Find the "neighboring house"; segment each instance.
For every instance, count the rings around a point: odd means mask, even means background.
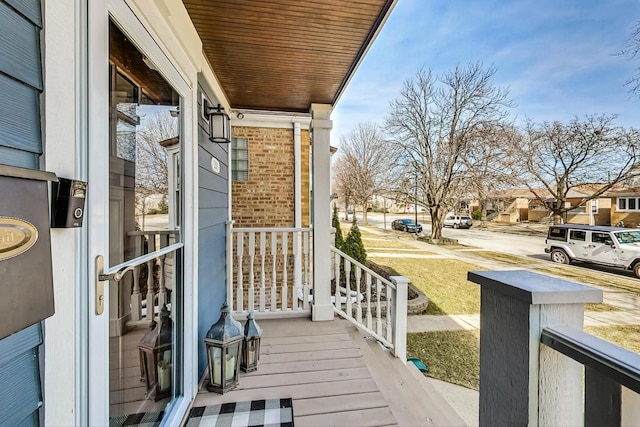
[[[45,224],[36,224],[40,245],[50,236],[50,254],[37,260],[38,267],[22,267],[24,279],[31,270],[45,271],[51,266],[51,279],[19,284],[36,298],[40,287],[51,297],[42,311],[31,313],[33,304],[16,304],[8,297],[2,307],[4,332],[0,339],[0,425],[105,425],[139,411],[161,414],[164,425],[178,425],[192,403],[207,362],[203,337],[220,315],[219,309],[230,291],[232,220],[239,226],[313,227],[313,241],[303,240],[304,257],[313,254],[313,269],[304,273],[315,282],[312,320],[333,320],[334,313],[329,287],[330,255],[330,144],[331,112],[393,8],[396,0],[372,0],[365,3],[275,1],[111,0],[107,1],[59,0],[0,0],[0,164],[55,173],[59,177],[87,182],[86,201],[82,227],[49,229]],[[156,175],[143,169],[136,141],[148,118],[159,113],[176,124],[180,134],[164,148],[171,158],[167,180],[168,219],[150,229],[136,230],[137,179]],[[137,344],[165,304],[173,326],[171,364],[165,365],[161,391],[146,397]],[[209,140],[208,107],[219,105],[232,117],[233,145]],[[1,232],[10,235],[13,225],[7,218],[27,218],[19,203],[7,203],[27,196],[3,193],[4,202],[0,204]],[[246,182],[232,180],[231,153],[246,142],[249,169]],[[34,172],[4,168],[0,188],[11,189],[13,180],[33,182]],[[25,255],[2,256],[13,238],[0,235],[0,271]],[[43,212],[50,203],[42,194],[29,208]],[[19,323],[24,313],[33,314],[27,322]],[[3,274],[2,286],[10,280]]]
[[[624,223],[625,227],[640,227],[640,188],[636,187],[631,188],[618,189],[614,191],[606,192],[603,196],[609,197],[610,209],[610,224],[615,225],[620,222]]]
[[[525,221],[540,222],[548,221],[550,216],[551,212],[540,199],[539,196],[544,198],[547,203],[553,203],[553,198],[547,189],[538,189],[535,194],[528,189],[508,189],[498,192],[490,197],[491,202],[487,209],[497,213],[496,221],[510,223]],[[609,197],[601,197],[585,202],[582,206],[578,206],[584,198],[597,191],[598,187],[585,185],[570,189],[565,200],[565,206],[571,208],[564,216],[565,223],[599,225],[611,225],[611,202]],[[478,209],[478,202],[474,201],[470,205],[472,210]]]

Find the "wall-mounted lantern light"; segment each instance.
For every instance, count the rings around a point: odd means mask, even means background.
[[[230,122],[230,117],[224,112],[224,108],[219,104],[215,107],[209,107],[209,103],[205,102],[203,107],[205,116],[208,117],[209,123],[209,140],[216,143],[229,143],[231,139]]]

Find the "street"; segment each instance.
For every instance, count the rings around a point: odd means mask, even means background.
[[[544,253],[545,243],[545,236],[513,234],[493,231],[485,229],[480,229],[475,226],[469,229],[460,229],[444,228],[442,232],[443,237],[457,239],[460,244],[483,249],[499,251],[516,255],[527,256],[543,259],[548,259],[548,255]],[[367,215],[367,221],[369,226],[384,228],[384,214],[369,212]],[[423,235],[428,236],[431,231],[431,226],[428,220],[428,215],[423,215],[423,213],[418,213],[418,221],[423,227]],[[386,214],[386,228],[391,230],[391,223],[394,219],[407,218],[414,219],[414,214]],[[357,220],[362,220],[360,213]],[[426,216],[427,222],[422,218]]]

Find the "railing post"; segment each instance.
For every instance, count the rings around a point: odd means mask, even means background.
[[[542,328],[559,324],[582,330],[585,303],[602,301],[602,291],[580,284],[528,271],[513,270],[509,271],[477,271],[468,273],[468,280],[481,285],[480,385],[479,426],[516,425],[540,426],[545,425],[582,425],[583,420],[582,393],[582,365],[550,348],[539,345]]]
[[[233,308],[233,304],[234,300],[233,295],[233,243],[233,221],[229,219],[226,223],[226,301],[229,307]]]
[[[406,364],[407,321],[408,286],[409,279],[402,276],[391,276],[390,279],[396,286],[395,298],[394,299],[393,304],[392,326],[393,334],[394,355]]]

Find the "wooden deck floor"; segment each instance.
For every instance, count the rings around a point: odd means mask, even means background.
[[[312,322],[307,318],[260,320],[263,331],[259,369],[252,373],[242,373],[238,388],[223,395],[208,392],[204,383],[193,404],[194,407],[259,399],[292,397],[293,401],[294,422],[297,427],[310,426],[377,426],[400,425],[412,426],[465,425],[459,417],[413,366],[407,366],[380,347],[376,341],[366,337],[347,321],[339,319],[329,322]]]

